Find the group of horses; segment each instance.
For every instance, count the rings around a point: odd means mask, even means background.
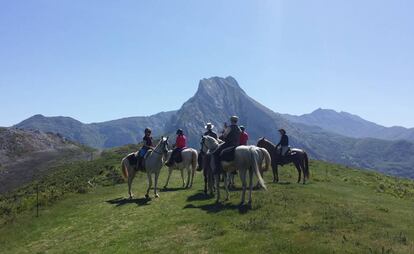
[[[266,190],[265,183],[263,179],[263,173],[271,168],[273,173],[273,182],[279,182],[278,170],[278,166],[289,163],[293,163],[298,171],[298,184],[303,178],[303,185],[309,177],[309,167],[308,156],[306,152],[300,149],[292,149],[289,156],[282,157],[278,148],[271,142],[263,138],[259,139],[257,146],[239,146],[234,149],[234,160],[230,162],[224,161],[221,162],[222,166],[224,172],[218,172],[215,168],[215,163],[212,155],[222,142],[222,141],[209,136],[202,136],[200,142],[202,154],[202,165],[198,165],[198,152],[192,148],[186,148],[181,153],[182,157],[182,161],[170,167],[166,183],[164,187],[167,189],[171,174],[174,169],[180,170],[182,179],[183,187],[188,188],[192,187],[194,176],[198,166],[203,170],[205,184],[204,189],[205,194],[209,192],[212,196],[216,191],[216,202],[220,202],[220,176],[224,177],[224,185],[226,192],[226,202],[229,198],[229,184],[234,172],[238,172],[242,184],[241,205],[245,204],[245,195],[247,188],[247,174],[249,177],[249,191],[248,204],[251,204],[252,200],[253,181],[254,175],[259,179],[257,185]],[[154,197],[159,198],[158,187],[158,178],[165,161],[172,155],[169,149],[168,137],[162,137],[154,149],[148,151],[144,160],[144,165],[148,180],[148,185],[145,197],[149,199],[149,193],[152,186],[152,175],[154,175]],[[127,180],[129,198],[133,197],[131,189],[132,183],[137,171],[135,165],[132,165],[128,159],[129,155],[123,158],[121,162],[121,169],[123,177]],[[184,171],[187,170],[187,182],[184,178]],[[138,152],[133,153],[136,157]]]

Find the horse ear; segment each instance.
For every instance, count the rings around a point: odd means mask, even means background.
[[[169,136],[167,136],[166,140],[168,141],[169,140]]]

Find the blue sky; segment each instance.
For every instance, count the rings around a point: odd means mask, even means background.
[[[147,115],[178,108],[195,93],[200,79],[213,76],[234,76],[247,93],[276,112],[296,114],[308,113],[319,107],[346,111],[387,126],[396,125],[414,127],[414,19],[414,1],[349,0],[339,1],[276,1],[112,1],[108,0],[34,1],[0,1],[0,126],[10,126],[34,114],[70,116],[84,122],[96,122],[131,116]]]

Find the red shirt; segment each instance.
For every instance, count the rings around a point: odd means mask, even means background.
[[[178,135],[176,139],[176,148],[180,148],[181,149],[186,147],[186,142],[187,140],[185,136],[183,135]]]
[[[249,138],[248,134],[245,132],[241,132],[240,137],[240,145],[247,145],[247,142]]]

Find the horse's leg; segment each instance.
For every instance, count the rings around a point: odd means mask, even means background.
[[[245,199],[245,194],[247,186],[246,177],[246,170],[247,169],[243,168],[239,170],[240,177],[242,184],[242,189],[241,200],[240,205],[244,205]]]
[[[191,178],[190,189],[192,187],[194,179],[194,175],[195,175],[196,168],[193,168],[192,164],[190,167],[191,173]]]
[[[185,186],[184,173],[183,171],[185,170],[181,169],[180,169],[182,180],[182,184],[183,182],[182,186],[184,189]]]
[[[184,188],[189,188],[190,182],[190,170],[187,166],[186,170],[187,172],[187,178],[186,187]]]
[[[172,174],[173,169],[174,168],[170,167],[168,169],[168,175],[166,183],[164,187],[165,190],[168,186],[171,174]]]
[[[204,194],[207,194],[207,188],[208,180],[207,182],[208,178],[208,175],[207,177],[204,173]]]
[[[250,176],[249,183],[249,198],[248,205],[251,206],[252,200],[253,183],[253,169],[250,169],[249,172],[249,178]]]
[[[215,174],[214,176],[215,180],[216,190],[216,203],[219,203],[220,197],[220,192],[219,188],[220,180],[220,175],[222,174]]]
[[[300,164],[301,170],[303,173],[303,184],[306,184],[306,180],[305,167],[304,160],[302,160]]]
[[[225,201],[228,201],[229,199],[229,186],[230,174],[232,173],[224,173],[225,191],[226,189],[226,197]]]
[[[132,187],[132,183],[136,173],[134,169],[130,170],[130,167],[127,168],[128,172],[128,192],[130,200],[132,197],[133,199]]]
[[[278,166],[275,162],[272,166],[273,176],[273,183],[275,183],[279,182],[278,171]]]
[[[297,183],[300,183],[301,177],[301,170],[300,165],[299,165],[296,163],[295,162],[295,166],[298,172],[298,179]]]
[[[148,171],[147,173],[148,185],[147,191],[145,195],[145,196],[148,200],[149,196],[149,192],[152,186],[152,182],[151,173]]]
[[[208,173],[207,178],[209,191],[211,196],[215,195],[214,194],[214,177],[211,171],[211,168],[210,171]]]
[[[155,179],[154,188],[154,192],[155,198],[159,198],[158,189],[157,190],[158,184],[158,178],[160,173],[160,169],[159,171],[155,172]]]

